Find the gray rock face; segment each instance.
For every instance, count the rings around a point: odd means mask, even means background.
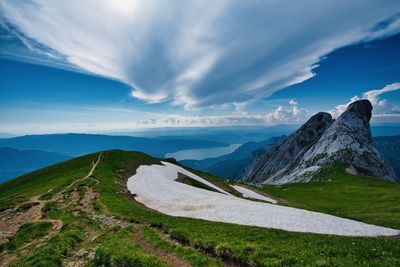
[[[283,175],[294,167],[308,149],[321,137],[323,133],[331,124],[334,121],[329,113],[320,112],[312,117],[295,132],[288,137],[282,144],[259,156],[253,162],[245,171],[242,179],[247,182],[258,183],[263,182],[267,177],[271,180],[279,179]]]
[[[369,122],[371,117],[372,107],[371,103],[367,100],[360,100],[350,104],[345,112],[335,121],[326,113],[320,113],[314,116],[297,131],[293,134],[281,145],[277,147],[273,152],[263,155],[255,160],[248,168],[243,179],[245,182],[280,184],[296,182],[306,182],[310,180],[313,174],[322,167],[329,165],[335,162],[341,162],[351,165],[351,170],[356,173],[371,176],[388,179],[395,181],[397,178],[392,168],[383,158],[377,149],[372,138]]]

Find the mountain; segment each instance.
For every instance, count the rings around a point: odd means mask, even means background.
[[[398,236],[400,225],[400,213],[398,209],[400,186],[384,180],[345,173],[340,166],[326,171],[316,183],[275,186],[270,185],[258,188],[187,169],[170,162],[166,162],[143,153],[112,150],[82,156],[47,167],[0,184],[0,266],[262,266],[322,266],[362,266],[366,263],[378,266],[397,266],[399,262]],[[374,257],[364,251],[376,253]],[[269,248],[274,243],[272,255]]]
[[[381,136],[396,136],[400,135],[400,126],[396,125],[371,125],[371,130],[372,136],[376,137]]]
[[[14,177],[30,172],[34,170],[48,166],[69,159],[70,157],[63,155],[55,153],[37,150],[19,150],[11,148],[0,148],[0,183]]]
[[[303,125],[299,129],[293,133],[280,145],[275,147],[271,150],[260,154],[254,158],[253,162],[247,167],[243,176],[243,180],[247,182],[259,183],[264,181],[268,177],[273,177],[282,175],[284,172],[293,168],[297,162],[304,154],[322,135],[327,128],[332,124],[333,120],[330,115],[331,114],[321,112],[313,116]]]
[[[177,139],[165,140],[153,138],[146,138],[126,136],[117,136],[86,134],[50,134],[48,135],[30,135],[4,139],[0,139],[0,147],[8,147],[16,149],[31,150],[40,150],[67,155],[72,157],[98,151],[110,149],[118,149],[140,151],[150,154],[154,156],[163,157],[166,153],[175,152],[181,150],[187,149],[204,148],[226,146],[227,144],[219,142],[200,140],[183,140]]]
[[[207,127],[196,127],[162,128],[152,129],[131,133],[122,133],[119,135],[130,135],[149,138],[150,137],[160,139],[169,139],[192,140],[210,140],[218,142],[233,144],[242,144],[250,142],[259,142],[271,137],[287,135],[294,131],[299,126],[297,125],[288,124],[288,125],[258,126],[229,126]],[[400,127],[398,132],[400,135]]]
[[[233,152],[229,154],[214,158],[208,158],[201,160],[183,160],[179,162],[188,167],[222,177],[236,180],[240,178],[242,174],[242,170],[247,166],[255,153],[258,154],[268,150],[282,142],[286,138],[284,135],[279,137],[275,137],[269,138],[265,140],[257,142],[249,142],[242,145]]]
[[[379,150],[387,161],[390,163],[394,170],[398,178],[399,176],[400,178],[400,135],[396,136],[388,136],[374,137],[374,140]]]
[[[397,179],[394,171],[390,165],[382,157],[373,141],[370,129],[369,121],[371,117],[372,107],[371,103],[367,100],[359,100],[350,104],[347,109],[337,120],[333,120],[329,113],[319,113],[315,115],[298,130],[291,135],[280,145],[274,149],[258,157],[247,168],[243,177],[244,182],[259,183],[261,182],[275,184],[281,184],[293,182],[306,182],[310,180],[315,172],[319,171],[323,167],[339,162],[349,164],[349,171],[355,173],[370,176],[388,179],[393,181]]]

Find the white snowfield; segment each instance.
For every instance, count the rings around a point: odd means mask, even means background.
[[[252,201],[233,196],[198,176],[180,167],[170,163],[162,162],[163,165],[142,165],[136,170],[136,174],[128,179],[127,185],[130,192],[137,195],[135,199],[150,208],[169,215],[202,219],[212,221],[279,229],[290,231],[349,236],[389,236],[400,235],[399,230],[376,226],[330,215],[299,209]],[[195,187],[174,181],[178,176],[179,172],[221,191],[221,193],[211,191]]]
[[[277,203],[277,201],[273,199],[257,193],[247,188],[241,186],[235,185],[231,185],[235,190],[241,193],[244,198],[249,198],[256,199],[268,202],[275,204]]]

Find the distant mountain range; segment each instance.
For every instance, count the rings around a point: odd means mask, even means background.
[[[47,166],[63,161],[70,159],[71,157],[51,152],[36,150],[19,150],[11,148],[0,148],[0,183],[14,177],[16,177]]]
[[[286,137],[285,135],[278,137],[273,137],[262,141],[256,142],[249,142],[244,144],[237,149],[232,153],[218,157],[214,158],[208,158],[201,160],[183,160],[179,162],[188,167],[222,177],[228,178],[236,180],[239,179],[242,171],[250,162],[254,155],[257,154],[262,153],[267,150],[282,142]]]
[[[267,138],[273,134],[289,133],[293,126],[275,126],[271,128],[259,127],[247,127],[237,130],[225,127],[216,130],[208,129],[202,129],[197,133],[192,129],[182,130],[183,135],[168,135],[149,138],[126,136],[118,136],[83,134],[65,134],[33,135],[0,139],[0,154],[1,159],[0,172],[0,182],[61,161],[76,156],[101,150],[112,149],[143,151],[157,157],[163,157],[167,153],[188,149],[194,149],[211,148],[225,146],[234,141],[259,140],[245,143],[232,153],[214,158],[208,158],[201,160],[186,160],[180,161],[183,165],[219,176],[232,179],[237,179],[241,178],[244,168],[249,165],[252,159],[264,153],[285,140],[286,136],[273,137]],[[392,165],[399,178],[400,176],[400,135],[387,137],[374,137],[375,141],[382,154]],[[374,126],[371,131],[377,134],[393,134],[397,132],[398,126]],[[169,131],[155,131],[152,135],[163,134],[178,134],[177,129]],[[266,131],[262,136],[262,130]]]
[[[157,157],[162,157],[167,153],[175,152],[180,150],[189,149],[195,149],[226,146],[229,144],[219,142],[203,140],[179,139],[169,139],[147,138],[127,136],[116,136],[88,134],[51,134],[49,135],[30,135],[12,138],[0,139],[0,147],[8,147],[16,149],[31,150],[40,150],[57,153],[73,157],[94,152],[112,149],[119,149],[131,151],[141,151]]]
[[[210,140],[218,142],[234,144],[244,144],[250,142],[259,142],[267,139],[273,137],[290,134],[298,129],[301,125],[291,124],[289,125],[259,126],[233,126],[211,127],[193,127],[171,128],[165,128],[151,129],[138,132],[129,132],[113,133],[113,135],[134,136],[139,137],[163,139],[196,140]],[[391,136],[400,135],[400,125],[371,125],[371,131],[373,136]]]
[[[30,135],[18,137],[0,139],[0,182],[3,182],[11,178],[16,177],[43,167],[57,163],[78,156],[89,153],[111,149],[118,149],[132,151],[141,151],[159,157],[164,157],[164,154],[187,149],[196,149],[227,146],[229,145],[224,143],[204,140],[192,140],[146,138],[126,136],[116,136],[85,134],[52,134],[50,135]]]
[[[373,138],[379,150],[387,161],[389,161],[395,172],[398,178],[400,178],[400,135],[396,136],[378,137]]]

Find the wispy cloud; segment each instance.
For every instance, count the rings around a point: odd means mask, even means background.
[[[398,104],[391,102],[386,99],[382,99],[381,95],[386,93],[395,91],[400,90],[400,83],[396,82],[388,85],[380,89],[376,89],[367,91],[363,93],[362,97],[356,96],[352,97],[348,103],[338,105],[333,109],[329,111],[335,118],[339,116],[345,111],[348,105],[354,101],[362,99],[368,99],[372,103],[373,107],[373,118],[378,121],[380,120],[383,122],[399,122],[400,116],[400,107]]]
[[[128,84],[133,88],[132,96],[151,103],[167,101],[187,108],[212,106],[228,103],[243,103],[251,100],[264,98],[283,88],[312,78],[320,58],[336,49],[357,42],[380,38],[399,32],[400,20],[397,15],[400,11],[400,2],[396,0],[377,1],[373,0],[328,1],[293,1],[289,4],[285,1],[194,1],[132,1],[126,0],[48,1],[42,0],[22,1],[0,0],[2,28],[8,28],[7,34],[21,41],[30,52],[15,53],[15,46],[2,47],[0,54],[19,58],[24,57],[41,64],[48,64],[91,73],[116,79]]]

